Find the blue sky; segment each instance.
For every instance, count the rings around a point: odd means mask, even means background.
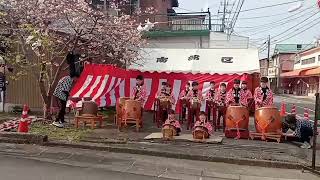
[[[316,37],[320,38],[320,23],[316,23],[320,20],[320,10],[316,4],[317,0],[304,0],[303,6],[300,9],[293,12],[288,12],[289,9],[297,5],[296,3],[269,8],[243,12],[240,13],[236,26],[235,31],[237,34],[250,37],[252,47],[253,46],[258,46],[265,41],[269,34],[271,37],[273,46],[281,40],[285,40],[279,43],[310,44]],[[213,15],[217,15],[218,9],[223,7],[220,6],[223,0],[179,0],[179,5],[178,12],[189,12],[186,10],[195,11],[201,11],[201,9],[205,9],[209,6]],[[260,7],[276,4],[289,2],[294,0],[245,0],[242,10],[250,9]],[[226,0],[230,2],[229,10],[232,6],[232,2],[236,2],[239,0]],[[255,18],[255,17],[267,16],[262,18]],[[317,24],[315,26],[311,27],[313,24]],[[294,35],[299,33],[299,35],[295,36]],[[291,36],[295,37],[290,38]]]

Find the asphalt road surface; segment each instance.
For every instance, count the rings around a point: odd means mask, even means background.
[[[292,109],[293,103],[296,107],[297,114],[300,114],[298,115],[303,116],[305,110],[303,109],[305,108],[309,109],[309,115],[312,120],[314,117],[314,113],[315,103],[311,101],[301,99],[293,98],[288,97],[274,96],[274,102],[276,106],[280,109],[281,105],[281,102],[284,102],[286,105],[286,111],[290,114]]]
[[[7,156],[0,156],[0,173],[1,179],[6,180],[74,180],[119,180],[151,180],[153,179],[166,180],[166,178],[162,178],[152,177],[144,175],[138,175],[129,173],[112,171],[103,169],[85,168],[81,167],[64,165],[53,163],[43,162],[35,160],[26,159]]]
[[[161,180],[170,179],[197,180],[307,180],[319,180],[320,178],[308,172],[303,172],[300,170],[295,170],[268,168],[220,163],[197,161],[186,160],[149,156],[129,154],[104,152],[100,151],[53,147],[45,147],[29,145],[3,144],[0,144],[0,179],[7,180],[101,180],[148,180],[157,179]]]

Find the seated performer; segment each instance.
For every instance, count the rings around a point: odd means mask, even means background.
[[[196,122],[193,129],[198,126],[202,126],[206,128],[208,131],[209,136],[212,135],[212,126],[207,120],[206,113],[202,111],[199,114],[199,121],[196,121]]]
[[[310,141],[311,137],[313,137],[313,125],[311,121],[309,121],[302,119],[298,119],[295,114],[290,114],[286,116],[284,121],[283,124],[283,129],[287,130],[290,129],[294,131],[294,135],[299,138],[299,140],[304,144],[300,147],[303,148],[307,149],[311,148]]]
[[[168,112],[168,118],[165,122],[164,124],[170,124],[174,126],[175,127],[176,127],[177,132],[176,136],[179,136],[179,134],[181,131],[181,126],[179,122],[180,121],[177,121],[175,117],[175,113],[174,110],[170,109]]]
[[[240,80],[236,79],[235,78],[233,88],[228,91],[226,99],[227,106],[232,105],[239,105],[240,103]]]
[[[208,121],[210,121],[211,115],[211,111],[212,113],[213,118],[215,121],[216,117],[216,113],[215,98],[215,83],[216,82],[212,81],[210,83],[210,88],[208,92],[207,92],[205,96],[206,104],[206,112],[208,116]]]
[[[269,106],[272,106],[273,104],[273,93],[269,88],[267,85],[268,81],[268,78],[266,77],[262,77],[261,80],[260,87],[258,87],[255,89],[254,96],[256,110],[258,108]]]
[[[188,83],[190,82],[186,83],[185,88],[180,94],[179,96],[179,100],[183,103],[181,104],[182,108],[182,120],[186,120],[187,106],[187,104],[183,102],[185,102],[185,99],[186,101],[188,97],[187,96],[190,90],[190,83]]]
[[[188,129],[193,126],[191,125],[197,120],[198,120],[200,109],[202,98],[202,94],[198,89],[198,82],[193,82],[192,85],[192,90],[190,91],[189,92],[187,96],[189,101],[189,108],[188,113],[189,111],[188,117],[189,115],[188,122]],[[196,106],[197,105],[199,106]]]
[[[240,96],[240,104],[243,106],[248,107],[249,105],[249,100],[253,98],[251,91],[248,89],[247,88],[247,82],[245,81],[243,81],[241,85]]]
[[[216,94],[215,99],[216,105],[217,103],[218,115],[216,124],[214,124],[215,128],[220,128],[220,122],[221,116],[223,121],[223,125],[225,124],[224,122],[224,118],[226,111],[226,93],[227,95],[226,89],[226,85],[225,83],[221,83],[219,89]]]
[[[141,102],[141,106],[143,109],[145,101],[147,100],[147,96],[146,89],[144,85],[144,79],[142,75],[138,75],[136,78],[136,86],[133,88],[132,93],[132,97],[130,97],[134,100],[140,101]],[[143,110],[142,111],[143,113]]]

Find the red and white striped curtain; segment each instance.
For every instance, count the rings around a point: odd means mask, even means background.
[[[145,79],[145,84],[147,92],[148,98],[144,106],[147,111],[152,109],[156,94],[160,88],[162,82],[167,82],[172,85],[175,99],[178,99],[179,94],[184,88],[187,82],[195,81],[199,82],[199,89],[203,92],[203,96],[209,89],[210,85],[210,81],[215,81],[218,89],[219,84],[223,82],[227,83],[227,90],[232,87],[234,79],[239,79],[242,81],[247,81],[250,90],[252,86],[252,76],[249,74],[212,74],[214,75],[209,74],[173,73],[143,72],[131,70],[125,70],[110,65],[90,64],[85,66],[84,70],[71,92],[71,97],[90,97],[101,107],[110,106],[114,106],[117,98],[133,96],[130,94],[133,87],[135,87],[136,81],[135,79],[137,75],[143,75]],[[178,110],[178,106],[174,106]]]

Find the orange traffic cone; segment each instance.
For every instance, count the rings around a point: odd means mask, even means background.
[[[24,105],[21,119],[20,120],[18,128],[18,132],[25,133],[27,133],[29,129],[29,123],[28,116],[29,118],[28,113],[29,109],[27,105]]]
[[[281,104],[280,116],[284,117],[286,114],[286,105],[283,101]]]
[[[291,113],[294,114],[296,114],[296,107],[294,103],[292,106],[292,108]]]
[[[309,113],[308,108],[304,108],[304,116],[305,120],[309,120],[310,116],[309,118]]]

